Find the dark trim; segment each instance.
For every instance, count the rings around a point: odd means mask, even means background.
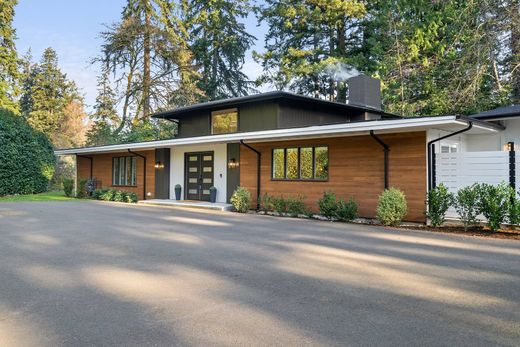
[[[256,205],[258,211],[260,208],[261,186],[261,152],[247,144],[242,140],[240,140],[240,143],[252,151],[256,153],[257,157],[257,207]]]
[[[284,181],[289,182],[293,181],[302,182],[328,182],[330,176],[327,167],[327,172],[328,174],[326,179],[316,178],[316,156],[315,149],[318,148],[323,147],[327,148],[327,162],[329,166],[329,145],[300,145],[302,146],[275,147],[271,149],[271,166],[270,181]],[[312,178],[301,178],[301,148],[312,148]],[[287,178],[287,149],[297,149],[298,165],[298,178]],[[284,150],[284,178],[274,178],[274,150]]]
[[[143,200],[145,200],[147,199],[146,194],[146,172],[147,166],[146,168],[147,160],[146,156],[144,156],[140,154],[129,149],[127,149],[129,153],[133,154],[142,158],[143,158],[144,165],[143,166]],[[137,183],[137,176],[136,178],[136,185]],[[136,168],[137,166],[137,161],[136,163]]]
[[[90,179],[94,178],[93,177],[93,157],[89,156],[85,156],[76,154],[77,158],[78,157],[89,159],[90,163]]]
[[[384,188],[385,190],[389,188],[389,155],[390,149],[388,145],[382,141],[382,139],[375,134],[373,130],[370,130],[370,136],[375,140],[383,147],[384,157]]]
[[[436,157],[434,147],[435,142],[437,142],[450,137],[463,133],[470,130],[473,126],[473,121],[469,121],[469,126],[463,129],[449,134],[430,141],[427,144],[427,160],[428,182],[428,191],[430,191],[436,187],[436,170],[435,165]]]
[[[509,183],[512,189],[516,191],[516,166],[515,149],[514,142],[508,142],[509,152]]]

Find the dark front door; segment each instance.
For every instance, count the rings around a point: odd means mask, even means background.
[[[186,181],[185,198],[188,200],[197,200],[210,201],[210,189],[214,184],[214,152],[201,152],[199,153],[185,153]]]

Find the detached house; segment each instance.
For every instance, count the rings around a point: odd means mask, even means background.
[[[193,105],[155,114],[154,116],[178,123],[178,137],[168,140],[57,150],[56,155],[75,155],[77,159],[77,179],[86,179],[95,177],[100,187],[117,187],[137,193],[140,199],[175,199],[174,189],[177,184],[182,187],[181,200],[208,201],[212,185],[217,188],[217,202],[226,203],[238,185],[249,189],[255,198],[266,193],[270,195],[303,195],[308,206],[316,209],[316,203],[325,191],[332,191],[344,198],[354,197],[358,202],[360,216],[373,218],[379,194],[387,187],[395,186],[403,190],[407,197],[409,212],[406,219],[412,221],[424,221],[425,195],[435,176],[435,166],[431,165],[445,136],[461,133],[487,135],[503,130],[503,125],[457,116],[403,118],[383,112],[381,106],[379,81],[366,76],[358,76],[349,80],[349,104],[327,101],[286,92],[272,92]]]

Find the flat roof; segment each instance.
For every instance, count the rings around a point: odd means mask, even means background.
[[[158,148],[165,148],[184,145],[230,143],[236,143],[242,140],[250,143],[257,142],[282,141],[288,140],[318,138],[328,138],[350,136],[368,135],[371,130],[380,134],[419,131],[423,131],[433,128],[448,131],[456,131],[467,127],[471,121],[474,125],[469,133],[481,133],[494,132],[505,129],[502,126],[495,124],[459,116],[440,116],[438,117],[421,117],[385,120],[375,120],[327,125],[282,129],[247,132],[217,135],[213,135],[142,142],[78,148],[60,149],[53,152],[57,155],[92,154],[99,153],[119,152],[131,150],[152,150]]]
[[[478,113],[469,117],[481,120],[496,120],[509,118],[516,117],[520,117],[520,104],[515,104],[517,105],[512,105],[501,107],[486,111]]]
[[[316,98],[293,93],[284,91],[273,91],[262,93],[245,96],[212,101],[176,108],[166,111],[156,113],[151,116],[155,118],[171,119],[194,111],[209,110],[219,108],[223,108],[251,103],[270,101],[295,101],[343,110],[349,111],[370,112],[377,113],[389,117],[400,118],[400,116],[385,112],[377,108],[364,105],[350,104],[331,101]]]

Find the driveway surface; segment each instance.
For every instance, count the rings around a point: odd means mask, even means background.
[[[520,345],[520,242],[388,229],[367,226],[219,212],[85,201],[81,202],[44,202],[0,203],[0,346],[205,346],[212,345],[269,346],[312,346],[427,345],[464,346]]]

